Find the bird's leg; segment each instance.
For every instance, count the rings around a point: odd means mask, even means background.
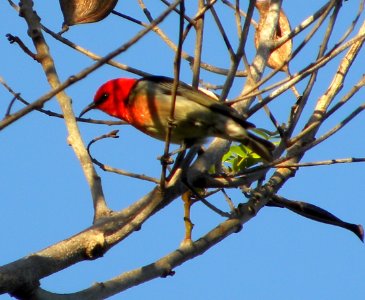
[[[190,215],[191,207],[196,200],[192,198],[192,193],[189,189],[188,191],[184,192],[181,197],[184,202],[184,215],[185,235],[183,241],[181,242],[181,246],[187,246],[191,244],[192,242],[192,232],[194,225],[191,220]]]
[[[224,212],[217,208],[211,204],[203,197],[201,192],[197,190],[188,183],[187,184],[186,178],[182,178],[182,182],[187,186],[188,190],[181,195],[182,199],[184,202],[184,215],[185,235],[183,241],[181,242],[181,246],[189,246],[192,242],[192,230],[194,226],[192,222],[190,217],[191,207],[195,202],[200,201],[215,212],[225,217],[230,217],[230,214]]]

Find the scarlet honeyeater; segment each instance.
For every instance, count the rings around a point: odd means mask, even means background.
[[[171,134],[171,142],[188,146],[204,142],[207,137],[214,136],[244,144],[267,161],[272,160],[272,152],[275,146],[270,142],[247,131],[255,127],[240,116],[236,110],[225,104],[220,102],[203,92],[180,81],[177,89],[173,123]],[[95,94],[94,101],[81,112],[80,117],[92,109],[98,109],[110,115],[125,121],[141,131],[159,140],[165,140],[168,129],[172,102],[173,79],[160,76],[150,76],[139,79],[127,78],[120,78],[111,80],[102,85]]]

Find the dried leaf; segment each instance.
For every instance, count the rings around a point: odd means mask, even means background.
[[[113,9],[116,5],[118,0],[60,0],[60,4],[63,14],[64,18],[64,22],[63,26],[69,26],[79,24],[96,22],[101,20],[108,16]]]
[[[285,43],[281,46],[273,51],[270,55],[268,59],[267,65],[271,68],[276,69],[280,67],[283,63],[290,55],[292,51],[292,40],[290,39]],[[260,35],[262,31],[270,6],[270,0],[257,0],[255,5],[259,13],[260,17],[258,25],[256,29],[255,36],[255,44],[256,50],[259,45]],[[291,30],[290,24],[283,10],[280,10],[280,12],[277,27],[273,39],[276,40],[289,33]],[[289,66],[285,65],[281,68],[281,71],[287,72]]]
[[[351,223],[345,222],[329,212],[319,207],[309,203],[298,201],[292,201],[275,195],[269,203],[268,206],[284,207],[298,214],[310,219],[320,222],[344,228],[356,234],[361,241],[364,241],[364,231],[362,225],[353,224]]]

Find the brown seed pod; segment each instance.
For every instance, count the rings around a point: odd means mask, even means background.
[[[63,26],[65,27],[78,24],[97,22],[103,19],[110,14],[116,5],[118,0],[60,0],[60,4],[61,8],[64,18],[64,22]]]
[[[281,46],[273,51],[268,58],[267,65],[271,68],[275,69],[280,67],[283,63],[290,55],[292,51],[292,40],[290,39],[285,43]],[[260,36],[270,7],[270,0],[257,0],[255,5],[258,11],[260,16],[259,23],[256,29],[255,36],[255,45],[256,49],[258,48]],[[289,33],[291,30],[290,24],[283,10],[280,10],[278,22],[276,30],[273,39],[276,40]],[[287,72],[289,67],[285,64],[281,69],[281,71]]]

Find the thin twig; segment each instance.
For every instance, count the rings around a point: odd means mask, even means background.
[[[90,73],[99,68],[115,57],[121,53],[126,51],[133,45],[150,31],[158,24],[163,21],[170,12],[174,8],[180,3],[180,0],[176,0],[170,7],[157,18],[149,26],[142,30],[138,33],[126,43],[116,49],[105,56],[89,67],[86,68],[77,74],[70,77],[56,88],[47,93],[23,109],[13,114],[6,119],[0,122],[0,131],[20,118],[34,110],[39,107],[40,107],[58,93],[89,75]]]
[[[251,116],[259,110],[278,96],[288,89],[293,85],[310,75],[315,71],[323,67],[331,60],[356,43],[362,42],[365,38],[365,34],[362,33],[348,41],[341,46],[314,62],[310,64],[306,67],[297,73],[289,80],[285,79],[266,88],[262,89],[260,93],[262,93],[277,87],[270,95],[264,98],[262,102],[255,105],[251,108],[247,114],[247,116]],[[253,92],[251,94],[229,102],[230,103],[234,103],[251,97],[259,93]],[[255,86],[257,89],[258,85]]]
[[[71,48],[83,54],[96,61],[103,59],[103,57],[96,54],[74,43],[60,35],[54,32],[48,28],[43,25],[42,26],[42,30],[43,30],[57,40],[61,42]],[[111,59],[104,63],[128,72],[133,73],[140,76],[150,76],[151,74],[147,72],[141,70],[121,63]]]
[[[177,47],[161,29],[157,25],[151,30],[154,32],[175,52],[177,51]],[[200,65],[201,68],[207,71],[221,75],[227,75],[229,70],[222,68],[209,64],[205,62],[201,62]],[[217,0],[212,0],[201,9],[194,17],[195,22],[189,22],[188,26],[195,26],[196,21],[200,19],[202,16]],[[182,51],[182,58],[189,62],[190,65],[194,65],[194,60],[195,58],[184,51]],[[247,75],[246,71],[237,71],[235,75],[237,77],[244,77]],[[148,24],[141,22],[137,22],[133,21],[133,22],[142,26],[146,28]],[[120,16],[123,17],[125,16]]]
[[[354,118],[365,110],[365,103],[361,105],[356,109],[347,117],[338,124],[324,134],[320,137],[309,143],[304,146],[301,146],[301,151],[306,151],[312,148],[327,139],[331,136],[338,132],[340,130],[346,125]],[[319,121],[315,121],[317,122],[313,122],[314,128],[318,127],[322,123]],[[313,128],[312,131],[316,131]]]
[[[221,189],[221,193],[222,192],[224,196],[226,201],[228,204],[230,208],[231,212],[235,210],[235,206],[231,199],[226,192],[225,189]]]
[[[361,88],[365,86],[365,76],[364,74],[357,84],[355,84],[353,88],[335,105],[324,115],[323,120],[326,120],[334,113],[352,98]],[[317,126],[319,122],[313,122],[312,124],[308,126],[297,135],[291,139],[288,143],[290,145],[295,143],[299,140],[304,136],[306,135]]]
[[[11,113],[12,106],[13,106],[15,102],[18,98],[21,95],[19,94],[15,94],[9,104],[5,114],[4,118],[7,118]]]
[[[104,171],[110,172],[121,175],[127,176],[129,177],[152,182],[158,184],[159,180],[155,178],[143,174],[139,174],[130,172],[120,169],[115,168],[104,164],[97,160],[91,153],[91,146],[98,141],[108,138],[119,138],[118,134],[118,130],[114,130],[112,131],[95,138],[88,143],[87,148],[88,154],[90,155],[92,162],[98,166]]]
[[[194,55],[194,59],[192,67],[193,75],[192,81],[192,85],[195,89],[199,86],[200,74],[201,58],[203,43],[204,21],[204,13],[201,18],[199,18],[196,22],[195,28],[196,32],[195,46]],[[204,0],[199,0],[198,5],[198,10],[201,10],[204,6]]]
[[[249,30],[249,25],[250,25],[249,21],[252,17],[254,9],[254,2],[250,0],[248,11],[248,18],[246,18],[243,28],[240,35],[238,47],[234,57],[231,57],[231,64],[230,69],[225,81],[222,91],[220,95],[220,101],[226,101],[226,99],[233,83],[239,64],[244,53],[244,50]]]
[[[292,38],[301,32],[309,26],[319,18],[322,18],[317,24],[316,28],[311,31],[301,44],[291,53],[290,59],[296,55],[299,51],[305,45],[307,40],[318,30],[319,26],[323,22],[324,18],[330,11],[332,7],[329,3],[320,8],[316,13],[309,17],[296,27],[287,35],[278,40],[278,46],[284,43],[290,38]],[[254,91],[259,87],[265,83],[270,79],[277,73],[279,72],[279,69],[276,69],[266,76],[259,81],[249,89],[246,90],[244,95],[242,95],[234,100],[228,102],[232,103],[242,101],[257,95]],[[282,85],[291,82],[295,76],[290,77],[292,78],[287,78],[272,85],[264,89],[261,89],[262,92],[265,92]],[[285,90],[289,89],[293,85],[297,82],[297,81],[285,87]],[[263,104],[257,105],[258,110],[262,108]],[[298,76],[303,72],[303,69],[295,75]],[[249,110],[252,111],[257,106],[255,106]],[[332,0],[333,3],[337,0]],[[264,103],[267,104],[268,102]]]
[[[343,164],[354,163],[365,162],[365,158],[344,158],[342,159],[333,159],[320,161],[314,162],[305,162],[293,164],[287,164],[281,165],[279,164],[275,165],[275,168],[282,168],[280,167],[287,168],[297,168],[306,167],[319,166],[323,166],[337,164]]]
[[[8,40],[11,44],[15,43],[18,44],[21,49],[28,55],[33,59],[39,62],[39,61],[36,54],[33,53],[24,43],[19,37],[15,36],[12,35],[8,33],[6,36]]]
[[[189,16],[185,15],[185,14],[184,12],[184,17],[186,21],[190,24],[194,24],[194,22]],[[165,0],[160,0],[162,3],[168,6],[172,4],[171,3]],[[181,11],[177,8],[175,8],[174,11],[179,15],[181,15]]]
[[[100,120],[81,118],[76,117],[76,121],[83,122],[93,124],[99,124],[111,126],[114,125],[126,125],[128,124],[124,121],[118,120],[119,121]],[[2,84],[8,91],[8,92],[12,94],[14,98],[14,100],[17,100],[26,105],[30,105],[30,102],[26,101],[23,97],[21,97],[20,93],[16,93],[4,80],[4,79],[0,77],[0,84]],[[63,119],[64,118],[63,114],[57,113],[53,111],[44,109],[42,108],[36,108],[35,110],[44,114],[51,117],[54,117]],[[6,116],[10,115],[10,108],[11,104],[10,104],[6,114]]]
[[[213,8],[215,7],[211,7],[210,11],[217,26],[220,33],[225,44],[231,59],[235,56],[235,54],[232,47],[230,42],[221,22],[215,9]]]
[[[251,24],[256,28],[258,24],[254,19],[248,17],[247,14],[236,5],[236,6],[234,5],[230,2],[226,0],[221,0],[222,2],[223,3],[229,7],[235,10],[235,12],[238,10],[241,16],[246,17],[244,18],[250,19]]]
[[[180,3],[179,32],[179,37],[178,46],[174,61],[174,77],[173,84],[171,92],[171,105],[169,118],[168,122],[169,126],[166,134],[164,152],[163,159],[161,160],[162,168],[160,184],[162,191],[164,191],[166,178],[167,162],[169,159],[169,148],[171,140],[172,132],[174,125],[174,120],[176,99],[180,76],[181,59],[181,55],[183,43],[184,26],[184,22],[185,6],[184,0],[182,0]]]

